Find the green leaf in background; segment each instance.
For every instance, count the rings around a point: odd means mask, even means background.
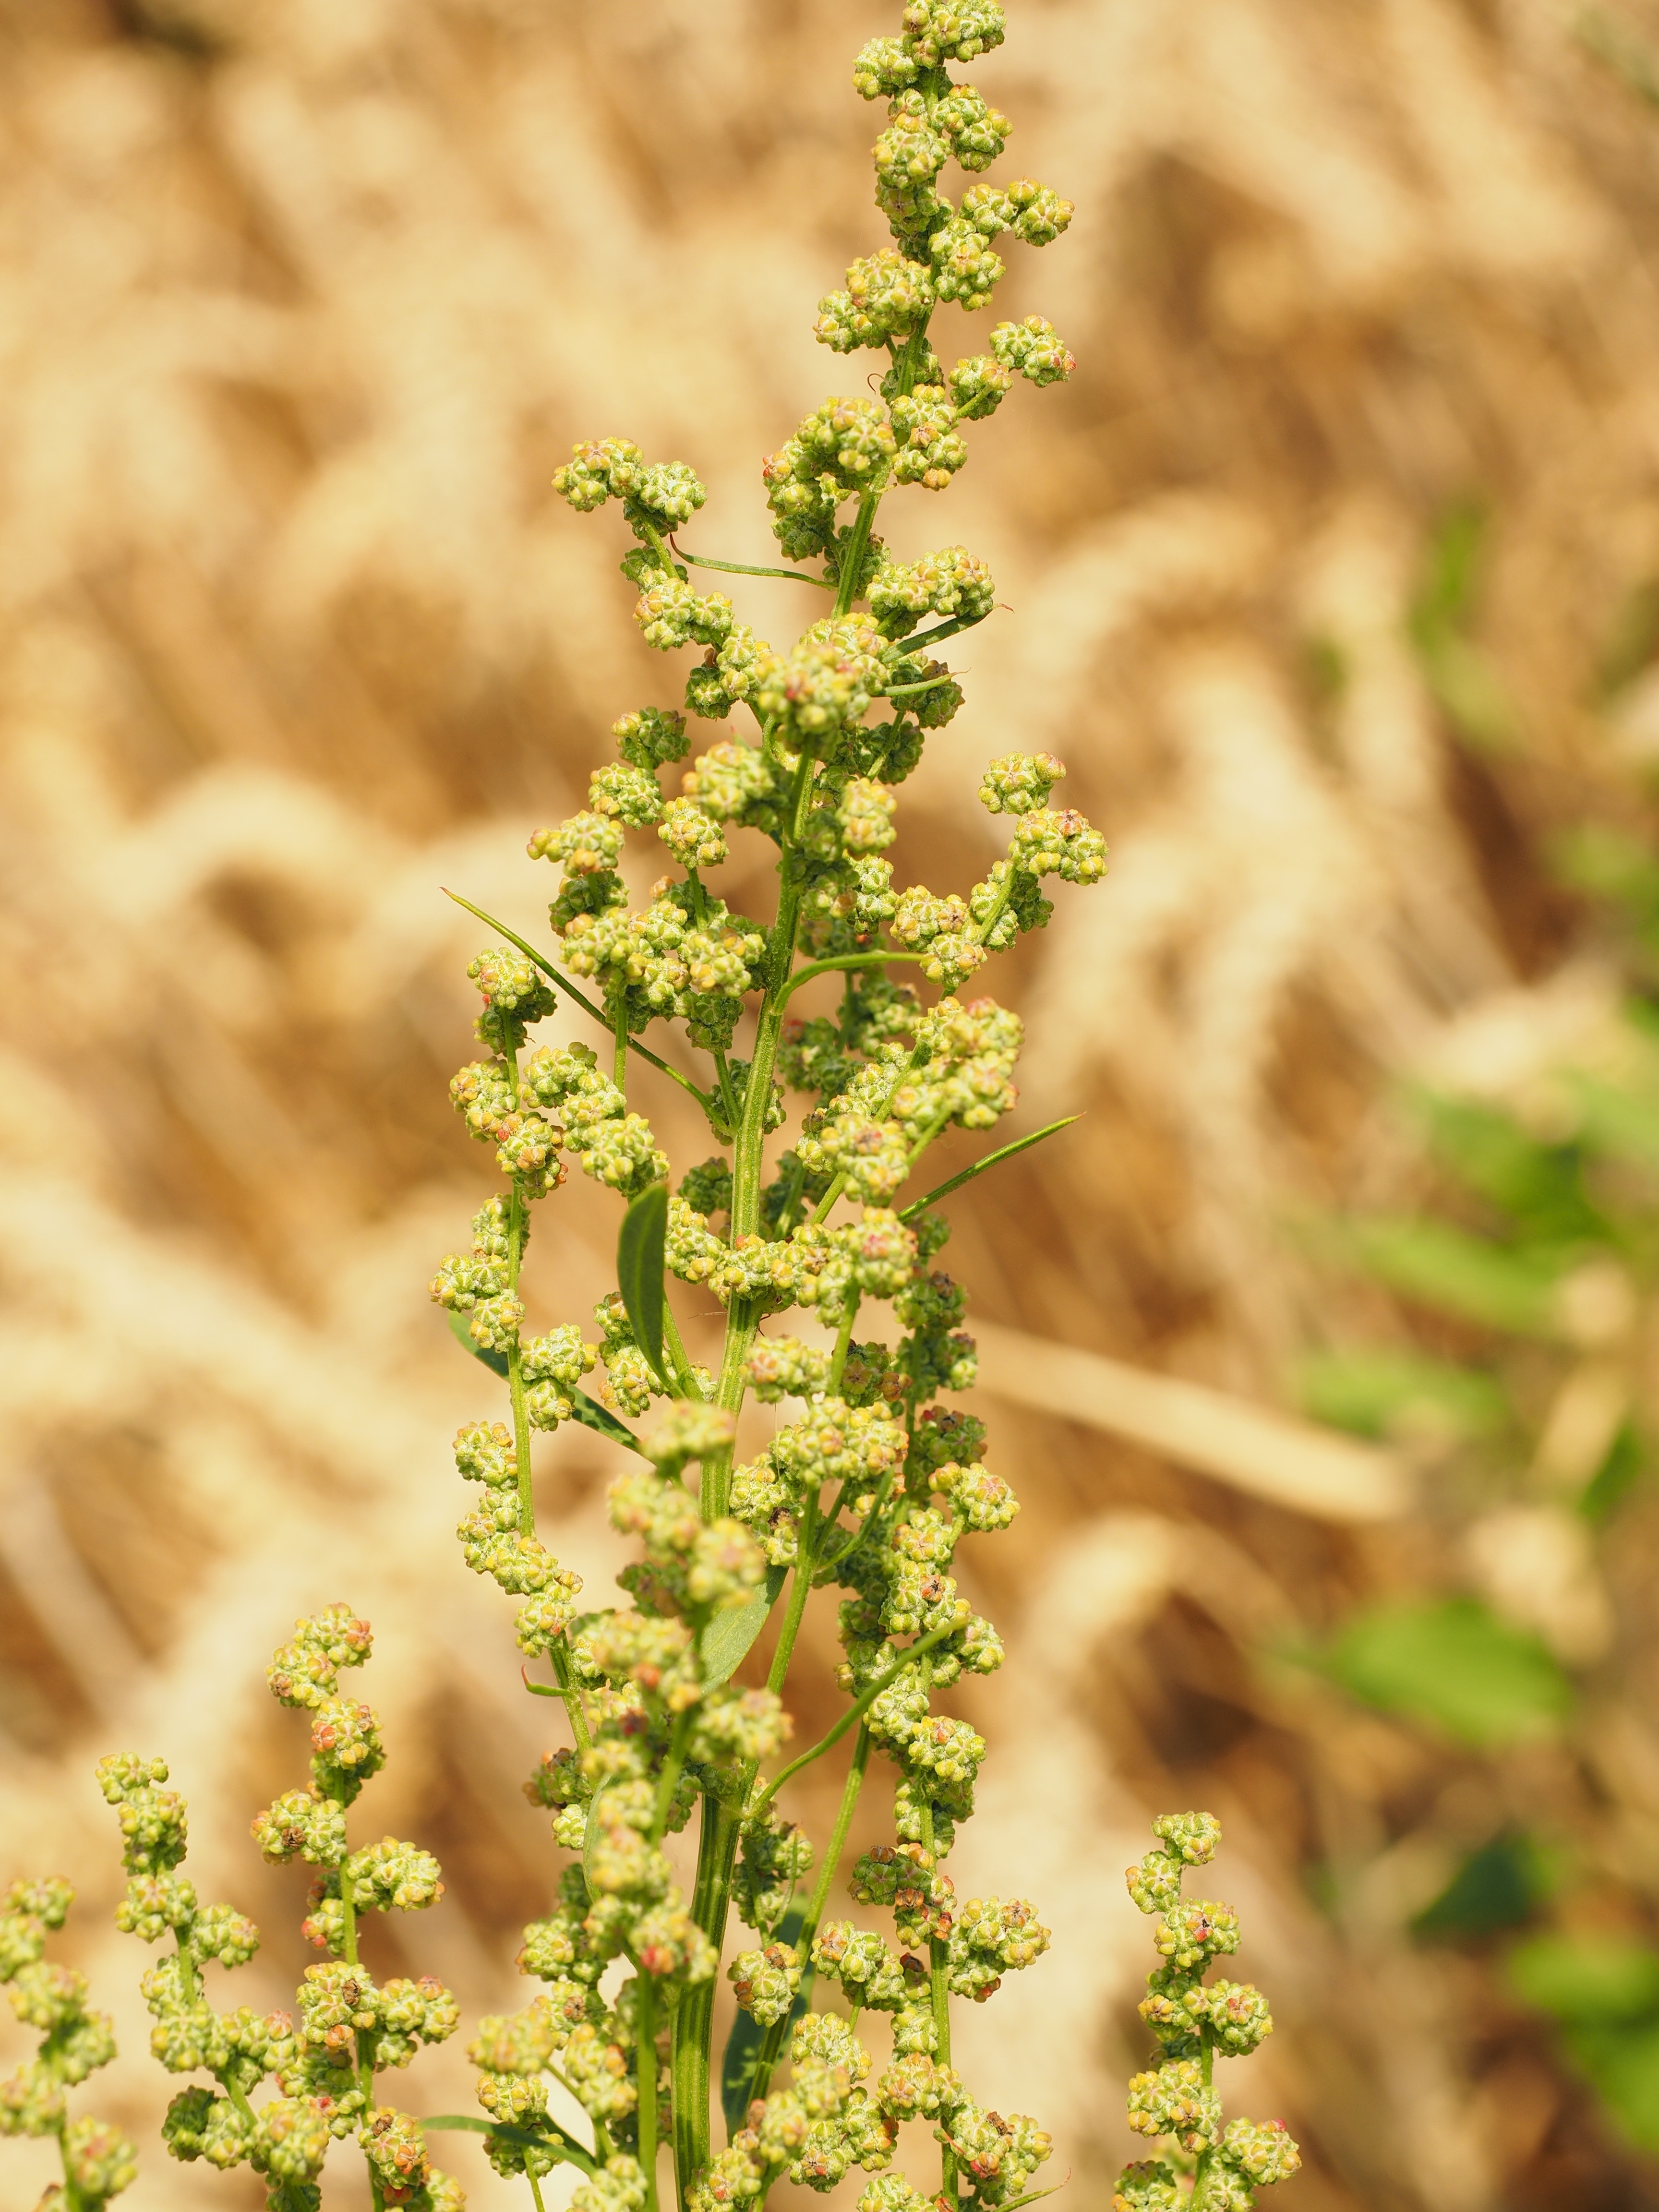
[[[1506,1394],[1489,1375],[1409,1354],[1359,1352],[1317,1354],[1300,1363],[1297,1376],[1299,1401],[1309,1416],[1330,1425],[1371,1437],[1425,1437],[1449,1440],[1492,1433],[1503,1426],[1510,1413]]]
[[[507,1356],[499,1351],[482,1349],[472,1338],[465,1313],[451,1310],[447,1317],[451,1332],[463,1348],[501,1378],[506,1379],[509,1371]]]
[[[1659,2019],[1659,1954],[1637,1939],[1620,1936],[1579,1937],[1545,1934],[1519,1944],[1508,1954],[1507,1967],[1510,1984],[1524,2002],[1566,2025],[1602,2026]]]
[[[1566,2047],[1577,2068],[1594,2087],[1613,2121],[1634,2144],[1645,2150],[1659,2149],[1659,1954],[1633,1938],[1540,1936],[1517,1946],[1508,1960],[1509,1978],[1520,1998],[1559,2022]]]
[[[1597,1152],[1650,1170],[1659,1169],[1659,1070],[1643,1068],[1647,1082],[1638,1079],[1627,1087],[1620,1087],[1580,1073],[1568,1078],[1568,1086],[1579,1109],[1583,1138]],[[1644,1058],[1652,1050],[1644,1040]]]
[[[1522,1832],[1508,1831],[1496,1835],[1465,1859],[1446,1887],[1412,1923],[1413,1933],[1426,1939],[1455,1941],[1483,1938],[1524,1923],[1553,1888],[1552,1870],[1546,1856],[1534,1839]]]
[[[1581,823],[1563,830],[1549,842],[1548,855],[1559,876],[1571,887],[1624,908],[1633,921],[1644,927],[1659,925],[1659,860],[1644,841],[1604,824]]]
[[[666,1184],[658,1182],[643,1193],[627,1208],[619,1237],[617,1258],[619,1290],[636,1342],[659,1378],[666,1378],[663,1361],[665,1292],[664,1279],[668,1194]]]
[[[1364,1267],[1401,1295],[1425,1307],[1499,1329],[1528,1334],[1551,1334],[1557,1270],[1437,1220],[1375,1217],[1349,1224],[1344,1239]]]
[[[1557,1245],[1609,1241],[1610,1225],[1587,1198],[1583,1187],[1584,1158],[1577,1141],[1541,1143],[1522,1129],[1508,1114],[1479,1102],[1419,1091],[1412,1102],[1437,1157],[1469,1188],[1513,1219],[1521,1242]]]
[[[782,1566],[769,1567],[763,1583],[751,1593],[744,1605],[724,1607],[715,1613],[702,1633],[700,1649],[705,1688],[717,1687],[728,1680],[760,1634],[789,1571]]]
[[[1467,501],[1455,505],[1442,516],[1431,539],[1409,613],[1408,629],[1425,683],[1457,733],[1479,750],[1505,750],[1513,747],[1517,735],[1515,712],[1490,656],[1469,635],[1488,521],[1485,503]]]
[[[1577,1510],[1590,1523],[1598,1524],[1607,1520],[1623,1498],[1646,1471],[1648,1453],[1640,1434],[1628,1423],[1621,1428],[1605,1459],[1578,1498]]]
[[[1565,1717],[1571,1701],[1571,1687],[1545,1646],[1534,1638],[1503,1622],[1473,1600],[1457,1599],[1441,1602],[1388,1606],[1350,1622],[1331,1650],[1327,1663],[1333,1676],[1356,1698],[1383,1710],[1429,1725],[1469,1746],[1490,1748],[1551,1731]]]

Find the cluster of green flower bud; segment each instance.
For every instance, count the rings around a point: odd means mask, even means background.
[[[855,2166],[878,2176],[858,2198],[860,2212],[925,2212],[927,2196],[890,2168],[902,2124],[921,2121],[951,2154],[975,2187],[972,2202],[992,2208],[1013,2200],[1053,2148],[1049,2137],[1030,2120],[1018,2116],[1008,2121],[980,2107],[950,2067],[937,2062],[925,2049],[896,2047],[894,2061],[872,2082],[872,2059],[848,2024],[833,2014],[808,2012],[796,2021],[790,2038],[791,2085],[751,2103],[745,2121],[690,2194],[695,2212],[707,2212],[762,2197],[780,2176],[821,2192],[836,2188]],[[781,2017],[781,1984],[799,1977],[793,1970],[764,1963],[776,1946],[738,1962],[738,1996],[759,2018]],[[867,1977],[853,2002],[868,2003]],[[763,1982],[769,1987],[763,2005],[755,1993]]]
[[[1166,2161],[1140,2161],[1126,2167],[1118,2181],[1114,2212],[1249,2212],[1257,2188],[1291,2176],[1300,2164],[1297,2147],[1280,2122],[1226,2121],[1212,2075],[1213,2057],[1249,2054],[1273,2029],[1266,1998],[1253,1985],[1202,1978],[1212,1960],[1238,1949],[1238,1917],[1226,1905],[1183,1901],[1181,1885],[1187,1869],[1209,1863],[1220,1841],[1220,1824],[1207,1812],[1164,1814],[1152,1823],[1158,1845],[1125,1875],[1132,1899],[1142,1911],[1160,1916],[1154,1944],[1166,1963],[1152,1972],[1139,2011],[1163,2047],[1162,2063],[1132,2079],[1127,2097],[1130,2128],[1150,2137],[1171,2137],[1193,2163],[1189,2188]]]
[[[422,1911],[443,1894],[437,1862],[425,1850],[392,1838],[351,1850],[346,1811],[385,1758],[376,1718],[369,1706],[340,1694],[339,1670],[362,1665],[373,1649],[370,1626],[342,1605],[296,1622],[293,1638],[273,1655],[266,1679],[278,1703],[312,1715],[311,1786],[286,1792],[254,1819],[252,1833],[268,1863],[301,1859],[316,1869],[303,1933],[331,1958],[307,1969],[296,1996],[297,2023],[289,2014],[217,2013],[209,2002],[202,1970],[210,1961],[234,1968],[254,1954],[258,1931],[229,1906],[198,1907],[192,1885],[175,1870],[186,1855],[187,1814],[162,1762],[121,1753],[100,1762],[99,1783],[118,1816],[129,1881],[117,1923],[151,1943],[171,1933],[175,1947],[145,1973],[141,1987],[154,2022],[151,2052],[172,2073],[210,2073],[217,2087],[190,2086],[172,2100],[162,2132],[173,2156],[225,2169],[246,2163],[265,2179],[270,2212],[317,2212],[321,2170],[331,2142],[355,2135],[383,2201],[428,2212],[460,2212],[459,2186],[429,2166],[418,2122],[373,2100],[374,2073],[409,2063],[420,2046],[445,2040],[459,2023],[454,1998],[434,1978],[376,1982],[356,1959],[356,1922],[365,1911]],[[255,2107],[252,2094],[270,2076],[280,2093]]]
[[[116,2057],[116,2042],[109,2016],[89,2008],[87,1978],[77,1971],[46,1960],[46,1936],[63,1927],[75,1893],[63,1878],[13,1881],[0,1905],[0,1975],[18,2019],[41,2036],[36,2054],[0,2082],[0,2134],[58,2138],[67,2196],[51,2189],[42,2204],[71,2203],[78,2212],[94,2212],[137,2179],[137,2153],[130,2141],[112,2125],[87,2114],[70,2119],[64,2094]]]
[[[489,1576],[506,1593],[527,1599],[518,1617],[517,1633],[521,1650],[538,1653],[562,1636],[581,1584],[579,1576],[562,1567],[535,1535],[524,1534],[518,1450],[513,1437],[502,1425],[475,1423],[459,1431],[453,1445],[457,1467],[465,1479],[480,1483],[483,1502],[461,1519],[457,1530],[466,1563],[475,1571]],[[556,1349],[542,1355],[549,1364],[562,1354]],[[553,1332],[568,1351],[569,1340],[562,1332]],[[534,1340],[532,1352],[550,1340]]]

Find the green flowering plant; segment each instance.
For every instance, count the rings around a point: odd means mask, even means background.
[[[573,2151],[546,2117],[549,2080],[574,2094],[592,2128],[576,2212],[655,2212],[659,2146],[670,2147],[683,2212],[761,2201],[780,2179],[823,2191],[864,2170],[863,2212],[921,2212],[933,2191],[894,2166],[901,2128],[920,2122],[936,2139],[937,2202],[1013,2210],[1052,2145],[1036,2123],[983,2105],[951,2067],[951,2001],[983,2001],[1049,1942],[1030,1903],[957,1897],[945,1865],[987,1747],[939,1698],[1002,1661],[997,1632],[959,1594],[951,1564],[963,1538],[1007,1527],[1018,1503],[983,1460],[984,1425],[943,1401],[975,1376],[961,1289],[934,1262],[950,1232],[939,1201],[1018,1143],[908,1201],[903,1188],[946,1130],[989,1131],[1014,1104],[1019,1019],[988,999],[958,995],[989,958],[1049,918],[1044,878],[1088,885],[1104,873],[1104,842],[1079,813],[1048,804],[1064,768],[1052,756],[1008,754],[985,770],[981,800],[1012,824],[1006,851],[965,894],[894,883],[895,793],[963,700],[940,647],[994,611],[988,567],[960,545],[903,560],[875,532],[884,500],[906,485],[942,490],[968,459],[965,435],[1023,378],[1040,386],[1066,376],[1073,359],[1041,317],[996,325],[986,350],[947,365],[933,344],[940,306],[982,309],[1002,273],[1000,235],[1042,246],[1067,227],[1071,206],[1038,183],[973,184],[954,204],[939,188],[949,162],[977,175],[1000,155],[1009,123],[949,69],[1002,43],[997,0],[909,0],[899,32],[863,49],[854,82],[889,118],[876,145],[877,200],[892,235],[821,303],[816,335],[836,353],[876,352],[875,390],[825,400],[763,465],[768,509],[788,568],[745,568],[678,543],[707,498],[693,471],[617,437],[579,444],[554,484],[579,513],[620,502],[641,635],[656,650],[697,649],[680,707],[623,714],[581,811],[530,841],[561,872],[550,914],[556,957],[507,931],[472,963],[484,1053],[454,1078],[452,1100],[507,1180],[432,1285],[461,1340],[506,1380],[508,1418],[463,1429],[456,1463],[482,1495],[459,1529],[468,1564],[519,1600],[518,1644],[548,1668],[570,1733],[528,1784],[569,1856],[553,1912],[526,1929],[520,1965],[546,1988],[524,2013],[485,2022],[473,2047],[496,2168],[539,2180]],[[575,1419],[634,1455],[609,1490],[611,1519],[643,1553],[618,1578],[631,1604],[592,1610],[536,1531],[531,1435]],[[532,1216],[574,1164],[623,1199],[617,1285],[594,1309],[595,1340],[570,1321],[532,1334],[520,1274]],[[846,1711],[823,1740],[765,1778],[790,1729],[782,1696],[813,1589],[837,1589]],[[857,1862],[851,1898],[892,1915],[894,1936],[827,1915],[866,1771],[878,1748],[896,1767],[892,1840]],[[692,570],[794,577],[830,602],[791,647],[775,648]],[[714,1152],[675,1176],[629,1085],[642,1066],[680,1085],[706,1118]],[[838,1814],[821,1852],[777,1808],[784,1784],[853,1737]],[[713,877],[745,831],[775,848],[778,895],[769,919],[733,911]],[[696,1364],[677,1326],[667,1278],[718,1298],[726,1320],[717,1370]],[[712,2142],[714,1998],[733,1911],[755,1937],[726,1966],[739,2011],[718,2074],[728,2141]],[[738,1413],[749,1396],[800,1407],[757,1458],[734,1465]],[[610,1046],[528,1043],[563,997],[603,1026]],[[621,865],[630,832],[666,849],[670,869],[633,905]],[[894,2056],[880,2073],[854,2031],[865,2011],[889,2015]],[[695,1818],[699,1850],[689,1895],[663,1847]],[[688,717],[724,723],[668,794],[659,775],[692,752]],[[825,975],[841,982],[836,1011],[797,1016],[795,994]],[[763,1687],[733,1679],[769,1622],[775,1638]],[[643,1041],[654,1024],[681,1024],[694,1056],[665,1057]],[[763,1326],[795,1308],[817,1324],[805,1337]],[[848,2013],[809,2008],[822,1988],[839,1990]]]
[[[358,1957],[358,1927],[366,1912],[423,1910],[443,1893],[438,1863],[422,1849],[391,1838],[351,1849],[347,1812],[386,1759],[376,1715],[366,1703],[340,1692],[339,1670],[363,1665],[372,1650],[369,1625],[340,1605],[295,1624],[295,1637],[275,1653],[266,1679],[279,1704],[311,1713],[310,1784],[284,1793],[252,1821],[252,1834],[270,1864],[300,1859],[315,1870],[303,1934],[326,1958],[307,1970],[296,1998],[296,2014],[214,2010],[203,1972],[210,1962],[234,1970],[255,1955],[259,1932],[246,1917],[224,1904],[204,1907],[180,1867],[187,1853],[187,1805],[167,1784],[166,1763],[120,1753],[100,1762],[99,1784],[118,1817],[128,1881],[117,1924],[151,1944],[172,1936],[173,1945],[143,1978],[154,2056],[171,2074],[209,2074],[216,2086],[193,2084],[172,2099],[161,2131],[168,2152],[181,2161],[204,2160],[222,2171],[247,2163],[265,2179],[269,2212],[318,2212],[323,2166],[332,2142],[353,2136],[364,2154],[373,2204],[422,2212],[459,2212],[464,2197],[453,2179],[431,2166],[419,2122],[378,2100],[376,2076],[386,2069],[407,2067],[421,2046],[445,2040],[459,2025],[456,2001],[436,1978],[374,1980]],[[253,2095],[269,2077],[278,2093],[256,2106]]]
[[[1164,1814],[1152,1824],[1158,1844],[1125,1874],[1131,1897],[1143,1912],[1160,1916],[1153,1941],[1163,1963],[1148,1977],[1148,1994],[1138,2008],[1161,2046],[1161,2063],[1131,2079],[1127,2112],[1131,2130],[1152,2139],[1173,2139],[1173,2159],[1133,2162],[1120,2173],[1113,2212],[1251,2212],[1257,2189],[1291,2177],[1300,2166],[1299,2149],[1280,2121],[1224,2120],[1220,2094],[1212,2080],[1215,2057],[1248,2055],[1273,2030],[1265,1996],[1251,1984],[1203,1978],[1213,1960],[1237,1953],[1241,1940],[1238,1917],[1226,1904],[1182,1899],[1185,1871],[1210,1863],[1220,1841],[1220,1823],[1208,1812]]]
[[[95,2212],[134,2182],[138,2173],[135,2148],[118,2129],[88,2114],[70,2119],[64,2094],[116,2057],[116,2045],[110,2018],[88,2008],[88,1982],[81,1972],[46,1959],[46,1935],[64,1926],[75,1892],[62,1877],[13,1882],[0,1909],[0,1975],[19,2019],[41,2033],[39,2051],[0,2083],[0,2134],[58,2138],[64,2179],[47,2187],[37,2212]]]

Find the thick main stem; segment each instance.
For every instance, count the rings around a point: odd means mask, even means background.
[[[951,2047],[947,1971],[948,1945],[935,1936],[930,1936],[928,1948],[931,2007],[935,2033],[935,2059],[939,2067],[950,2067]],[[957,2167],[955,2154],[946,2144],[941,2151],[941,2199],[948,2205],[955,2205],[957,2197]],[[933,1806],[930,1798],[921,1807],[921,1842],[932,1868],[937,1865]]]
[[[646,2191],[645,2212],[657,2212],[657,2112],[658,2098],[655,2004],[656,1987],[653,1976],[641,1972],[636,1979],[635,2021],[637,2038],[638,2156]]]
[[[758,1233],[767,1113],[799,929],[802,884],[799,852],[817,765],[812,755],[803,748],[796,768],[781,847],[779,908],[768,949],[766,984],[734,1146],[731,1233],[733,1244]],[[708,2163],[710,2144],[711,2047],[714,1991],[713,1980],[686,1990],[675,2013],[672,2066],[676,2177],[681,2207],[698,2172]],[[704,1794],[693,1916],[719,1954],[724,1942],[741,1817],[740,1809],[712,1793]],[[716,1404],[736,1414],[746,1391],[746,1363],[762,1313],[758,1300],[734,1297],[729,1310]],[[705,1521],[724,1515],[730,1494],[730,1450],[704,1459],[700,1506]]]

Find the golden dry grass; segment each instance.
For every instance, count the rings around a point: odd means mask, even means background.
[[[552,499],[550,469],[574,436],[617,431],[690,459],[711,484],[698,542],[765,560],[755,465],[844,370],[808,336],[811,303],[872,234],[850,51],[886,11],[684,0],[0,0],[0,1874],[62,1866],[82,1885],[80,1954],[117,2011],[126,2053],[102,2106],[152,2129],[137,1946],[99,1931],[116,1893],[91,1760],[117,1742],[165,1753],[190,1793],[202,1884],[252,1909],[268,1951],[246,1980],[267,2002],[299,1966],[295,1889],[246,1842],[246,1818],[297,1762],[295,1734],[264,1697],[263,1661],[300,1609],[347,1595],[381,1633],[370,1692],[394,1748],[380,1815],[444,1857],[452,1894],[406,1954],[453,1979],[471,2009],[510,1999],[516,1929],[550,1879],[543,1826],[515,1795],[540,1742],[498,1607],[464,1575],[449,1528],[457,1509],[446,1440],[480,1406],[423,1285],[479,1183],[443,1100],[467,1038],[464,960],[476,946],[439,884],[534,926],[527,830],[568,810],[617,710],[664,683],[589,527]],[[1318,1210],[1412,1200],[1421,1164],[1387,1102],[1403,1074],[1452,1062],[1505,1023],[1521,1060],[1583,1031],[1613,990],[1588,917],[1553,886],[1550,831],[1583,816],[1641,823],[1640,777],[1659,745],[1659,690],[1596,692],[1626,611],[1659,572],[1656,116],[1552,0],[1020,0],[1007,54],[982,70],[1023,167],[1079,204],[1054,253],[1018,268],[1010,301],[1052,314],[1084,364],[984,432],[950,506],[1016,613],[975,635],[969,709],[909,791],[902,865],[953,879],[989,852],[969,770],[1013,743],[1068,761],[1071,795],[1109,830],[1115,872],[1068,904],[1000,993],[1030,1015],[1030,1124],[1084,1104],[1089,1118],[962,1206],[952,1259],[989,1321],[1280,1403],[1310,1342],[1400,1323],[1379,1293],[1334,1286],[1286,1224]],[[1015,1656],[982,1710],[995,1729],[963,1879],[1029,1887],[1056,1928],[1056,1951],[964,2031],[988,2092],[1056,2129],[1077,2202],[1112,2172],[1145,1934],[1115,1872],[1170,1799],[1211,1803],[1280,2032],[1233,2092],[1284,2111],[1310,2154],[1299,2205],[1484,2211],[1655,2197],[1474,1956],[1413,1948],[1405,1926],[1460,1839],[1542,1801],[1621,1855],[1636,1894],[1653,1894],[1652,1513],[1637,1514],[1614,1582],[1625,1670],[1596,1766],[1539,1752],[1492,1773],[1247,1656],[1443,1569],[1444,1528],[1290,1512],[1060,1417],[999,1411],[994,1429],[1027,1510],[983,1585]],[[1487,504],[1494,556],[1448,714],[1407,635],[1408,608],[1438,518],[1463,498]],[[615,1555],[597,1502],[603,1455],[562,1437],[546,1457],[544,1511],[562,1550],[602,1584]],[[566,1243],[537,1255],[538,1291],[574,1315],[605,1286],[610,1217],[592,1192],[559,1200]],[[151,2146],[133,2211],[252,2201]],[[423,2108],[466,2100],[459,2055],[422,2066]],[[1659,42],[1659,13],[1620,10],[1619,52]],[[1304,1869],[1351,1875],[1340,1912],[1310,1902]],[[781,628],[795,602],[753,588],[759,625]]]

